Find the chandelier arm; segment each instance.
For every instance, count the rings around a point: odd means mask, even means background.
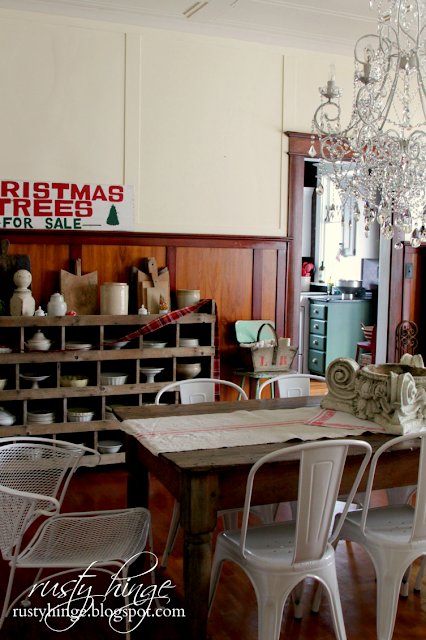
[[[322,135],[328,137],[333,134],[333,133],[321,127],[318,121],[318,114],[323,111],[323,116],[327,122],[331,123],[337,121],[339,117],[340,108],[338,104],[329,99],[325,104],[321,104],[316,110],[313,117],[314,122],[317,129]],[[330,118],[324,110],[328,104],[337,109],[338,115],[334,118]],[[349,128],[343,131],[339,132],[339,137],[347,137],[347,132],[351,129]]]
[[[426,95],[426,89],[424,84],[422,75],[420,72],[420,62],[417,50],[416,53],[416,57],[418,68],[417,79],[417,83],[419,88],[420,102],[421,100],[422,109],[425,120],[426,120],[426,105],[425,101]]]

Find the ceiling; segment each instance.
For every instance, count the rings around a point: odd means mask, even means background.
[[[370,12],[370,0],[156,0],[0,0],[0,7],[21,10],[62,15],[172,30],[226,37],[285,46],[352,55],[355,42],[362,35],[376,32],[376,11]]]

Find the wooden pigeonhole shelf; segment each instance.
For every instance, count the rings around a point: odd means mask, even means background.
[[[0,345],[12,348],[13,352],[0,354],[0,378],[8,378],[6,389],[0,391],[0,405],[18,417],[13,426],[0,426],[0,437],[19,435],[47,436],[66,440],[69,434],[78,434],[71,439],[80,442],[90,434],[91,441],[84,443],[97,450],[99,432],[119,431],[117,419],[108,419],[106,407],[109,401],[113,404],[127,404],[138,406],[145,402],[154,402],[155,394],[169,383],[176,381],[176,364],[178,357],[202,361],[201,377],[214,377],[214,313],[194,313],[186,316],[156,331],[134,339],[121,349],[107,348],[105,339],[118,339],[135,331],[158,316],[154,315],[33,317],[0,317]],[[27,411],[38,407],[55,410],[57,422],[49,424],[28,424]],[[28,351],[24,343],[39,329],[54,342],[49,351]],[[28,388],[31,384],[22,380],[19,374],[31,371],[32,365],[49,371],[49,377],[36,389]],[[67,420],[67,408],[77,406],[93,408],[96,418],[88,422],[71,422]],[[60,376],[69,374],[89,376],[89,384],[85,387],[60,387]],[[129,376],[125,385],[101,385],[101,373],[108,372],[123,372]],[[144,382],[145,376],[139,370],[146,361],[164,369],[151,384]],[[102,454],[101,465],[125,462],[125,452]],[[91,350],[65,351],[65,343],[69,340],[94,344]],[[198,338],[201,346],[193,347],[178,347],[180,336]],[[143,347],[144,340],[149,341],[163,341],[169,343],[163,349]],[[178,402],[178,392],[169,395],[168,400]]]

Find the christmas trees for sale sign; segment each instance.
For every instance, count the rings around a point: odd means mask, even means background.
[[[0,185],[0,229],[33,230],[31,229],[79,231],[134,231],[134,193],[133,186],[89,184],[57,182],[38,182],[7,180],[1,180]]]

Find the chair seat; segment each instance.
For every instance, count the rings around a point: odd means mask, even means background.
[[[146,541],[146,530],[147,512],[140,508],[106,512],[95,515],[63,515],[55,516],[41,525],[36,535],[36,543],[22,552],[19,557],[19,566],[45,566],[55,567],[86,566],[95,561],[99,563],[111,561],[112,559],[126,560],[144,549]]]
[[[246,552],[246,557],[243,561],[244,564],[259,565],[271,572],[275,571],[281,573],[287,569],[293,573],[297,571],[297,565],[292,564],[296,537],[296,521],[282,522],[259,526],[253,526],[248,529],[245,546]],[[241,530],[227,530],[219,534],[220,542],[228,552],[241,562],[240,542]],[[327,544],[324,554],[319,560],[315,561],[310,560],[309,565],[314,569],[330,563],[334,557],[334,550],[331,545]],[[304,573],[307,569],[306,563],[302,563]]]
[[[399,505],[374,508],[369,510],[366,522],[366,531],[369,541],[380,545],[391,546],[393,547],[399,543],[406,545],[411,539],[413,521],[415,509],[410,505]],[[343,526],[344,534],[342,532],[341,537],[347,539],[349,535],[356,542],[361,536],[359,529],[362,516],[362,510],[349,512]]]
[[[357,342],[357,346],[363,349],[371,349],[372,345],[373,344],[369,341],[360,341],[362,342]]]

